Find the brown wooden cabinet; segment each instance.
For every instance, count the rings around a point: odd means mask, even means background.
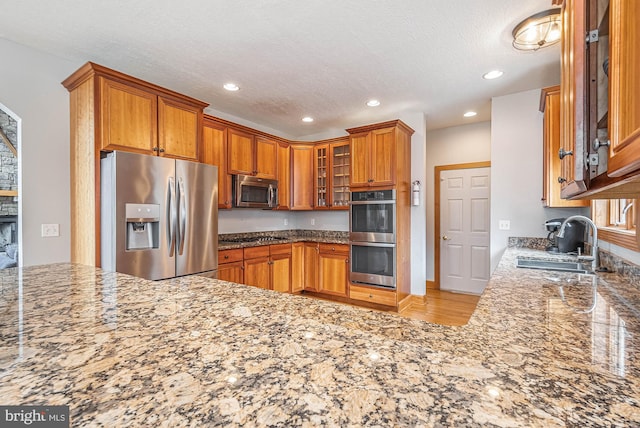
[[[561,171],[561,161],[558,155],[560,148],[560,86],[556,86],[542,89],[540,109],[544,114],[543,139],[543,191],[542,202],[544,207],[571,207],[588,206],[590,201],[576,200],[570,200],[562,199],[560,195],[562,178]]]
[[[348,297],[349,253],[349,246],[337,244],[319,244],[318,261],[318,292]]]
[[[230,249],[228,250],[222,250],[218,252],[218,272],[217,279],[238,283],[244,283],[243,251],[242,249]]]
[[[228,169],[230,174],[235,174],[252,175],[262,178],[277,179],[277,144],[275,141],[243,131],[237,129],[229,128],[228,133]]]
[[[350,153],[348,140],[341,139],[337,139],[330,142],[327,141],[314,147],[314,209],[340,209],[344,210],[348,209],[348,204],[350,197]]]
[[[226,126],[219,124],[205,116],[203,122],[203,128],[200,162],[218,166],[218,208],[232,208],[232,200],[231,177],[228,173],[226,168],[227,162],[226,156],[227,150],[227,130]]]
[[[291,205],[290,189],[291,185],[291,165],[290,146],[288,143],[278,142],[277,149],[277,169],[278,191],[278,201],[277,210],[289,210]]]
[[[378,288],[361,286],[351,285],[349,291],[349,296],[351,299],[388,306],[397,307],[397,296],[395,292]]]
[[[313,291],[318,291],[318,251],[319,251],[317,243],[306,242],[304,245],[303,272],[304,282],[304,290]]]
[[[636,0],[610,0],[609,21],[610,30],[609,85],[609,125],[611,140],[611,157],[609,161],[609,176],[619,177],[625,174],[638,171],[640,167],[640,29],[638,22],[640,15],[640,3]]]
[[[291,271],[291,293],[298,293],[304,290],[304,286],[305,280],[304,276],[305,250],[305,242],[296,242],[292,244]]]
[[[350,188],[389,187],[398,184],[397,175],[397,169],[405,166],[406,160],[405,153],[410,153],[410,140],[413,130],[399,120],[361,127],[348,129],[351,157]]]
[[[114,70],[88,62],[61,83],[70,92],[71,160],[70,170],[71,180],[71,262],[100,266],[100,150],[119,150],[193,160],[198,160],[203,110],[208,104]]]
[[[244,283],[261,288],[284,292],[290,292],[291,288],[291,244],[277,244],[269,246],[264,246],[244,248]]]
[[[314,149],[314,145],[306,145],[292,144],[290,148],[291,164],[291,210],[312,210],[314,206],[313,199],[313,169]]]

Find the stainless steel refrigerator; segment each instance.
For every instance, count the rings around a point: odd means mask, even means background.
[[[101,267],[106,270],[119,272],[154,280],[214,271],[217,267],[218,210],[217,205],[217,167],[188,161],[115,151],[107,154],[101,161]]]

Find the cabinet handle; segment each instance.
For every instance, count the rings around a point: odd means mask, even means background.
[[[332,251],[335,251],[335,247],[332,247]]]
[[[225,259],[229,259],[229,255],[225,255],[224,258]]]
[[[600,147],[609,147],[610,145],[610,140],[605,141],[603,142],[601,141],[597,138],[595,138],[593,142],[593,148],[596,152]]]
[[[561,184],[567,181],[566,178],[562,177],[558,177],[557,181]]]
[[[372,294],[371,294],[369,294],[369,298],[371,298],[372,300],[373,296]]]
[[[347,259],[349,258],[345,259],[345,263],[349,263],[349,259]]]
[[[152,151],[157,152],[158,151],[158,147],[154,147],[153,146]]]
[[[571,156],[573,155],[573,151],[566,151],[562,148],[561,147],[558,154],[560,159],[562,159],[566,156],[571,155]]]

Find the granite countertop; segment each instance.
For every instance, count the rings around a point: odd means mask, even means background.
[[[219,235],[218,250],[234,249],[276,244],[284,243],[309,242],[340,244],[349,244],[348,232],[313,230],[289,230],[287,231],[263,232],[242,233],[234,234],[223,234]],[[248,240],[245,242],[232,242],[237,239]]]
[[[589,276],[515,268],[516,256],[539,257],[541,252],[508,248],[467,326],[447,327],[362,308],[198,277],[153,282],[79,265],[61,264],[0,271],[0,395],[4,404],[69,405],[73,426],[500,426],[630,426],[640,424],[640,385],[638,353],[638,289],[616,275]],[[588,314],[595,291],[596,305]]]

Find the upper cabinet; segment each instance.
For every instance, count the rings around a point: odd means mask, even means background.
[[[203,123],[202,143],[200,161],[207,164],[218,166],[218,208],[232,208],[231,177],[228,173],[226,165],[227,141],[227,127],[216,122],[209,117],[205,116]]]
[[[163,94],[153,88],[143,87],[138,79],[130,78],[124,80],[120,74],[106,74],[113,71],[92,64],[98,73],[103,71],[106,75],[97,75],[99,108],[97,110],[97,125],[100,132],[100,150],[119,150],[191,160],[198,160],[198,148],[203,109],[206,104]],[[67,79],[68,89],[79,82]]]
[[[324,142],[315,146],[314,167],[314,203],[316,209],[332,209],[343,210],[348,209],[348,204],[350,197],[349,189],[350,183],[350,147],[348,139],[342,138]]]
[[[561,185],[567,181],[562,175],[561,168],[561,161],[558,155],[560,148],[560,86],[545,88],[541,91],[541,98],[540,111],[544,112],[543,141],[543,194],[542,198],[543,206],[548,207],[569,207],[588,206],[590,201],[584,200],[568,200],[560,198]]]
[[[313,210],[314,206],[314,192],[313,179],[314,155],[315,151],[313,145],[292,144],[290,148],[291,164],[291,201],[290,210]]]
[[[276,209],[281,210],[286,210],[290,209],[291,201],[290,193],[291,183],[290,177],[291,175],[291,165],[290,144],[283,142],[277,142],[277,169],[278,191],[278,204]]]
[[[414,131],[401,121],[397,120],[379,124],[356,128],[348,129],[351,156],[350,184],[351,188],[388,187],[397,185],[397,169],[405,164],[407,155],[410,151],[410,138]]]
[[[640,27],[637,23],[640,18],[640,3],[636,0],[610,0],[609,10],[610,36],[610,53],[608,66],[609,74],[609,103],[610,107],[609,118],[609,125],[611,132],[611,157],[609,161],[609,175],[616,177],[640,170]]]
[[[562,198],[602,199],[631,197],[635,198],[640,190],[640,82],[637,77],[640,70],[640,53],[637,48],[640,41],[640,31],[637,25],[640,4],[634,0],[565,0],[562,7],[563,25],[561,67],[561,150],[559,154],[561,161]]]
[[[235,174],[252,175],[262,178],[277,179],[277,144],[276,142],[260,136],[255,136],[247,132],[229,128],[228,142],[228,166],[230,174]]]

